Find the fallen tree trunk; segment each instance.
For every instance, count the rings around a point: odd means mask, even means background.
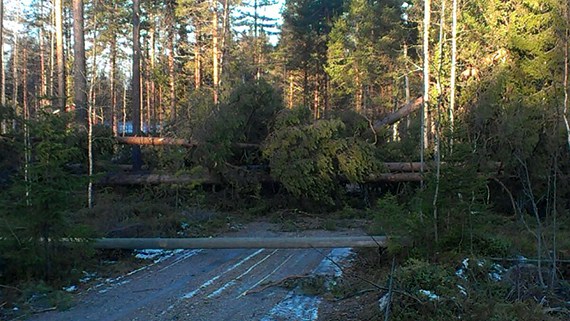
[[[193,183],[198,184],[221,184],[220,180],[212,175],[208,174],[194,175],[181,175],[159,174],[120,174],[118,175],[113,175],[102,178],[98,183],[98,185],[108,186],[131,185],[148,185],[171,184],[189,184]]]
[[[349,237],[284,237],[262,238],[251,237],[211,238],[129,238],[109,239],[105,238],[95,240],[94,247],[100,249],[236,249],[253,248],[257,249],[264,248],[279,249],[302,248],[344,248],[367,247],[377,248],[380,247],[386,247],[387,239],[385,236],[353,236]]]
[[[199,142],[192,142],[188,140],[184,139],[171,138],[153,137],[121,137],[119,136],[115,138],[118,144],[133,145],[156,146],[180,146],[188,148],[191,148],[199,145]],[[232,145],[235,147],[247,149],[254,148],[258,148],[261,146],[258,144],[242,143],[233,143]]]
[[[422,175],[419,173],[382,173],[380,174],[372,175],[367,178],[365,182],[394,182],[392,183],[401,182],[418,182],[422,181]]]
[[[115,137],[116,141],[121,144],[132,145],[139,145],[162,146],[168,145],[171,146],[181,146],[190,148],[197,145],[196,144],[184,139],[169,138],[153,137]]]
[[[144,185],[173,184],[223,184],[222,180],[211,174],[191,175],[152,174],[121,174],[105,177],[99,181],[98,185],[113,185],[117,186],[122,185]],[[419,173],[380,173],[382,174],[371,175],[365,182],[419,182],[422,178]],[[256,180],[260,182],[270,183],[276,182],[270,175],[257,173],[255,177],[244,177],[244,181]]]
[[[399,108],[399,109],[385,117],[375,122],[373,127],[376,131],[386,126],[391,125],[414,112],[420,109],[423,103],[423,97],[418,97],[417,99]]]

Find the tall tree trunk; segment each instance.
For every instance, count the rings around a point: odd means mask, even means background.
[[[39,73],[40,77],[40,88],[39,93],[40,97],[38,101],[38,107],[42,107],[46,105],[45,99],[47,94],[47,87],[46,72],[45,59],[44,36],[44,22],[42,21],[39,26],[38,36],[40,65],[40,69]],[[44,0],[40,0],[40,15],[43,20]]]
[[[51,105],[57,107],[57,106],[53,100],[55,92],[55,65],[56,57],[55,59],[56,46],[55,41],[56,43],[56,33],[54,29],[50,33],[50,51],[49,55],[50,61],[49,60],[50,66],[48,92],[49,96],[52,101]],[[55,11],[52,7],[51,14],[51,22],[52,26],[55,26]]]
[[[57,72],[57,101],[56,106],[58,106],[61,110],[65,110],[66,100],[66,90],[65,67],[64,49],[63,34],[63,5],[62,0],[54,0],[55,21],[56,39],[56,50]]]
[[[0,83],[0,104],[2,108],[6,105],[5,92],[5,80],[4,57],[4,53],[3,46],[4,42],[3,37],[4,13],[3,0],[0,0]],[[3,120],[1,125],[0,134],[3,134],[7,132],[7,124],[6,120]]]
[[[220,49],[220,72],[219,70],[220,83],[222,83],[222,79],[224,79],[224,72],[226,63],[227,51],[226,45],[227,41],[226,41],[229,34],[229,26],[230,28],[229,19],[229,0],[224,0],[223,10],[222,25],[222,33]]]
[[[117,112],[117,69],[116,65],[117,53],[117,38],[114,32],[111,39],[110,48],[110,76],[111,106],[111,125],[114,137],[118,135]],[[117,8],[115,3],[115,5],[115,11]]]
[[[27,102],[27,97],[25,86],[23,86],[24,97],[23,104],[23,115],[24,121],[23,125],[24,129],[24,153],[25,158],[24,167],[24,178],[26,185],[25,197],[27,206],[31,206],[31,189],[29,168],[31,161],[31,145],[29,127],[29,120],[30,120],[28,107]],[[23,71],[23,82],[26,83],[27,81],[27,51],[25,47],[23,49],[23,58],[24,62]],[[19,82],[14,82],[14,88],[17,88]],[[18,54],[15,51],[14,54]]]
[[[15,32],[13,43],[13,66],[12,70],[13,74],[13,84],[12,101],[16,112],[18,112],[19,97],[19,77],[20,73],[19,66],[20,52],[19,35]],[[19,4],[17,4],[16,13],[16,22],[19,23],[20,17],[20,11]],[[15,126],[15,122],[13,125]]]
[[[213,86],[214,102],[217,106],[219,98],[218,96],[219,94],[219,64],[218,29],[218,11],[217,0],[211,0],[212,6],[212,50],[213,72]]]
[[[451,55],[451,64],[450,87],[450,99],[449,112],[450,132],[451,136],[450,141],[450,153],[454,152],[453,151],[454,120],[454,115],[456,96],[456,89],[457,49],[457,24],[458,4],[458,0],[453,0],[452,7],[452,24]]]
[[[423,41],[423,81],[424,85],[423,102],[421,120],[421,132],[420,153],[421,163],[424,164],[425,150],[429,147],[428,132],[429,125],[427,126],[429,114],[429,88],[430,84],[429,59],[429,33],[431,13],[431,0],[424,0]],[[423,165],[422,167],[422,174],[423,172]]]
[[[125,82],[123,85],[122,104],[122,132],[121,136],[125,136],[126,134],[127,110],[126,112],[127,106],[127,85]]]
[[[201,30],[201,26],[199,21],[195,21],[195,38],[194,55],[194,73],[195,89],[198,90],[201,88],[202,79],[201,50],[201,44],[202,46],[201,37],[202,37]]]
[[[133,7],[133,58],[132,73],[133,71],[132,80],[132,116],[133,136],[141,136],[141,115],[140,111],[141,105],[141,87],[140,62],[141,58],[140,47],[140,0],[133,0],[132,9]],[[132,148],[133,171],[140,171],[142,167],[142,158],[140,146],[134,145]]]
[[[97,115],[96,102],[96,96],[97,94],[95,89],[97,81],[97,58],[98,54],[97,47],[97,30],[98,26],[97,17],[97,11],[96,2],[94,3],[93,26],[93,30],[92,57],[92,61],[91,80],[89,86],[89,94],[88,96],[90,101],[89,106],[90,113],[88,117],[92,117],[89,120],[89,126],[97,124],[97,120],[96,113]]]
[[[292,71],[290,71],[289,80],[289,109],[293,109],[293,105],[294,89],[294,77]]]
[[[566,129],[567,133],[567,139],[569,150],[570,148],[570,124],[568,118],[568,113],[569,87],[569,56],[570,34],[570,2],[566,2],[566,26],[564,44],[564,81],[564,93],[563,112],[562,114]]]
[[[404,53],[405,63],[406,65],[404,78],[405,84],[405,96],[406,104],[409,104],[411,99],[410,86],[409,76],[408,74],[409,70],[408,65],[408,47],[407,43],[404,43]],[[408,133],[410,125],[410,118],[408,115],[406,118],[406,135],[408,135]]]
[[[84,24],[84,13],[83,0],[73,0],[73,8],[72,12],[73,16],[74,52],[74,74],[73,78],[74,84],[74,102],[76,110],[76,122],[82,127],[88,123],[87,100],[86,62],[85,55]]]
[[[168,44],[169,50],[168,59],[169,81],[169,88],[170,110],[173,119],[177,119],[177,107],[175,81],[175,59],[174,61],[175,50],[174,41],[175,33],[173,20],[169,26],[168,39]],[[200,68],[196,62],[196,60],[199,60],[199,54],[195,51],[195,60],[195,87],[197,90],[200,86]],[[172,12],[172,17],[174,14]],[[198,47],[198,45],[195,46]]]

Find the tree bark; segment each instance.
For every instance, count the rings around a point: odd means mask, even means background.
[[[202,45],[201,38],[202,37],[201,30],[201,26],[199,20],[198,22],[196,17],[195,26],[195,34],[194,59],[194,75],[195,89],[198,90],[201,88],[202,79],[201,50],[201,43]]]
[[[453,0],[452,7],[452,24],[451,55],[451,64],[450,87],[450,99],[449,112],[450,132],[451,136],[450,141],[450,153],[454,152],[453,151],[453,145],[454,123],[454,115],[456,95],[456,89],[457,49],[457,24],[458,4],[458,0]]]
[[[133,64],[132,68],[133,72],[132,79],[132,119],[133,135],[137,136],[141,136],[141,113],[140,115],[141,108],[140,93],[141,95],[140,54],[140,0],[133,0],[132,9],[133,7]],[[141,150],[139,145],[133,145],[132,152],[133,170],[138,171],[142,168],[142,159]]]
[[[424,164],[425,150],[429,148],[428,131],[429,126],[427,126],[429,118],[429,88],[430,84],[429,59],[429,35],[431,12],[431,0],[424,0],[424,9],[423,32],[423,79],[424,87],[421,123],[421,131],[420,154],[421,162]]]
[[[212,6],[212,50],[213,72],[213,88],[214,102],[217,106],[219,98],[218,96],[219,94],[219,55],[218,40],[219,42],[218,35],[218,15],[217,0],[211,0]]]
[[[5,89],[5,81],[4,56],[4,52],[3,47],[4,41],[3,37],[4,15],[4,9],[3,0],[0,0],[0,63],[0,104],[3,108],[6,104]],[[3,134],[7,132],[7,124],[6,120],[3,120],[1,125],[0,133]]]
[[[111,106],[111,126],[114,136],[118,136],[117,110],[117,69],[116,65],[117,55],[117,38],[114,32],[111,39],[110,48],[110,76]],[[117,10],[117,7],[115,3],[115,10]]]
[[[377,130],[382,128],[393,124],[405,117],[422,108],[423,102],[423,97],[419,97],[412,102],[410,102],[396,110],[396,111],[379,120],[375,122],[373,127]]]
[[[46,74],[45,59],[44,36],[44,25],[43,21],[39,24],[38,41],[39,49],[40,69],[39,73],[40,77],[40,87],[39,94],[40,98],[38,100],[38,107],[42,107],[46,105],[45,99],[47,95],[47,85]],[[43,20],[44,0],[40,0],[40,15]]]
[[[56,106],[58,106],[61,110],[65,110],[66,100],[66,90],[65,67],[64,49],[63,34],[63,5],[62,0],[54,0],[56,39],[56,53],[57,75],[57,101]]]
[[[177,112],[176,108],[177,104],[176,98],[175,77],[175,64],[174,57],[175,53],[174,40],[175,35],[174,22],[174,10],[173,5],[169,5],[169,13],[170,23],[168,29],[168,51],[169,49],[168,58],[169,86],[170,106],[170,112],[175,120],[177,116]],[[195,73],[195,81],[200,82],[196,80],[198,77]]]
[[[76,111],[76,118],[77,122],[80,126],[84,126],[88,123],[87,102],[87,92],[86,69],[85,49],[84,30],[84,15],[83,0],[73,0],[73,23],[74,45],[74,95],[75,99],[74,100]]]

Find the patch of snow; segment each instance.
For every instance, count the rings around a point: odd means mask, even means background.
[[[423,295],[430,299],[432,301],[439,300],[440,298],[440,297],[431,291],[427,290],[420,289],[419,292]]]
[[[332,275],[336,277],[342,276],[342,270],[339,266],[345,264],[352,252],[352,248],[336,248],[330,251],[328,256],[323,259],[314,271],[314,274],[319,275]]]
[[[64,287],[63,290],[69,293],[74,292],[78,289],[78,287],[74,285],[72,285],[68,287]]]
[[[458,284],[457,287],[459,289],[461,294],[465,296],[467,296],[467,293],[466,288]]]
[[[489,274],[489,278],[493,281],[497,282],[502,280],[502,276],[507,270],[502,266],[500,264],[494,263],[491,267],[491,271]]]
[[[389,303],[390,299],[390,297],[389,293],[387,293],[381,297],[378,301],[378,305],[380,310],[383,311],[385,311]]]
[[[316,321],[318,317],[318,307],[322,300],[321,298],[314,296],[314,297],[302,295],[298,295],[290,292],[287,297],[271,309],[267,315],[263,317],[260,321],[296,321],[300,320],[307,321]]]

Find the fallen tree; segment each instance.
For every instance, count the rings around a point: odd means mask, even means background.
[[[382,128],[393,124],[405,117],[420,109],[423,103],[423,97],[419,97],[411,102],[399,108],[399,109],[383,118],[375,122],[373,126],[376,131]]]
[[[109,176],[105,177],[98,182],[99,185],[108,186],[133,185],[148,185],[171,184],[215,184],[219,185],[224,184],[223,180],[211,174],[191,175],[154,174],[153,174],[122,174]],[[418,182],[422,180],[422,176],[418,173],[383,173],[369,176],[365,181],[370,183],[377,182]],[[257,173],[253,179],[265,183],[276,183],[277,181],[267,174],[261,174]],[[252,181],[252,177],[243,177],[244,181]]]
[[[183,147],[190,148],[200,145],[201,143],[184,139],[174,138],[152,137],[119,137],[114,137],[119,144],[131,145],[154,146],[179,146]],[[240,148],[258,148],[261,146],[259,144],[239,143],[234,143],[233,146]]]

